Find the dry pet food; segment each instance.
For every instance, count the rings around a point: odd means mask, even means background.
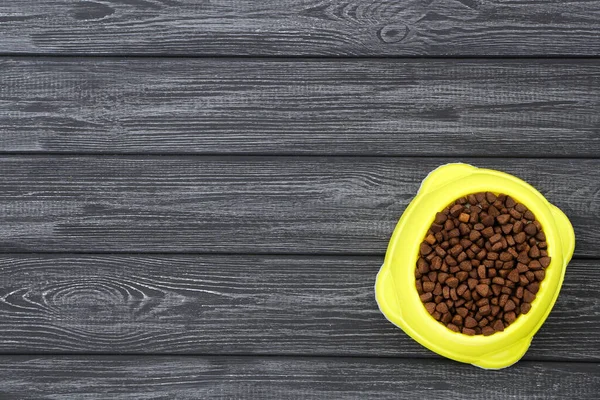
[[[437,214],[420,247],[415,273],[417,291],[427,311],[437,320],[451,330],[469,335],[491,335],[506,328],[522,314],[527,314],[545,276],[545,269],[550,263],[545,235],[540,224],[530,210],[507,195],[481,192],[459,198]]]

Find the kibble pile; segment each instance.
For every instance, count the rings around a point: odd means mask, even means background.
[[[545,235],[540,224],[533,213],[507,195],[488,193],[471,194],[455,201],[437,215],[420,247],[420,254],[415,271],[417,291],[428,312],[451,330],[469,335],[489,335],[503,330],[521,314],[527,314],[545,276],[545,269],[550,263]]]

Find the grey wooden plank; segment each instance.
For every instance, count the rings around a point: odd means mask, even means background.
[[[51,399],[76,398],[96,399],[100,398],[123,399],[196,399],[200,398],[233,399],[247,398],[274,399],[361,399],[370,398],[411,399],[423,397],[430,399],[466,398],[505,399],[562,399],[567,398],[596,399],[600,388],[600,363],[555,363],[521,362],[512,367],[492,373],[472,366],[445,361],[359,358],[306,358],[192,357],[76,357],[54,356],[43,357],[3,356],[0,360],[0,391],[4,399],[38,398]]]
[[[183,157],[111,156],[64,157],[44,156],[1,156],[0,161],[0,252],[147,252],[353,254],[383,254],[398,219],[428,173],[440,165],[453,161],[461,161],[514,173],[534,185],[571,218],[578,239],[576,257],[600,257],[600,238],[598,200],[600,189],[600,159],[506,159],[436,158],[302,157],[261,157],[193,156]]]
[[[383,257],[234,256],[136,255],[15,255],[0,255],[0,353],[188,354],[221,354],[389,356],[438,358],[384,319],[374,299],[374,282]],[[551,315],[535,338],[525,358],[531,360],[547,360],[600,361],[600,261],[574,260],[569,267],[561,294]]]
[[[0,58],[0,151],[11,152],[233,154],[302,154],[484,156],[600,156],[600,60],[332,60],[188,59]]]
[[[600,39],[597,28],[600,21],[600,1],[578,0],[566,2],[558,0],[539,1],[527,0],[504,1],[452,0],[429,2],[400,0],[359,2],[346,0],[317,1],[303,0],[226,1],[220,0],[199,3],[194,0],[137,0],[119,1],[14,0],[4,2],[0,8],[0,51],[6,53],[225,55],[524,55],[599,55]]]

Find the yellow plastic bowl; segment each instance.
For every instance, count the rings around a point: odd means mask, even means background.
[[[515,363],[525,354],[534,336],[548,316],[559,294],[567,265],[574,251],[575,237],[571,223],[562,211],[548,202],[537,190],[525,182],[511,175],[497,171],[477,168],[466,164],[450,164],[439,167],[429,174],[423,182],[416,196],[406,209],[394,231],[388,247],[384,263],[377,277],[375,288],[377,304],[387,319],[425,347],[445,357],[489,369],[505,368]],[[551,261],[529,313],[520,316],[502,332],[487,336],[480,335],[470,336],[452,331],[437,321],[428,313],[420,299],[415,284],[415,271],[419,248],[437,212],[442,210],[451,202],[468,194],[487,191],[507,194],[530,209],[543,227]]]

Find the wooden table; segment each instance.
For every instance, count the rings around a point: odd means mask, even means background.
[[[269,0],[10,0],[0,6],[0,398],[153,398],[359,398],[599,398],[600,376],[600,1],[462,0],[419,1]],[[557,304],[523,360],[507,370],[490,372],[444,359],[426,350],[385,320],[374,301],[373,284],[395,224],[429,170],[454,160],[500,169],[527,180],[568,214],[576,229],[577,248]]]

